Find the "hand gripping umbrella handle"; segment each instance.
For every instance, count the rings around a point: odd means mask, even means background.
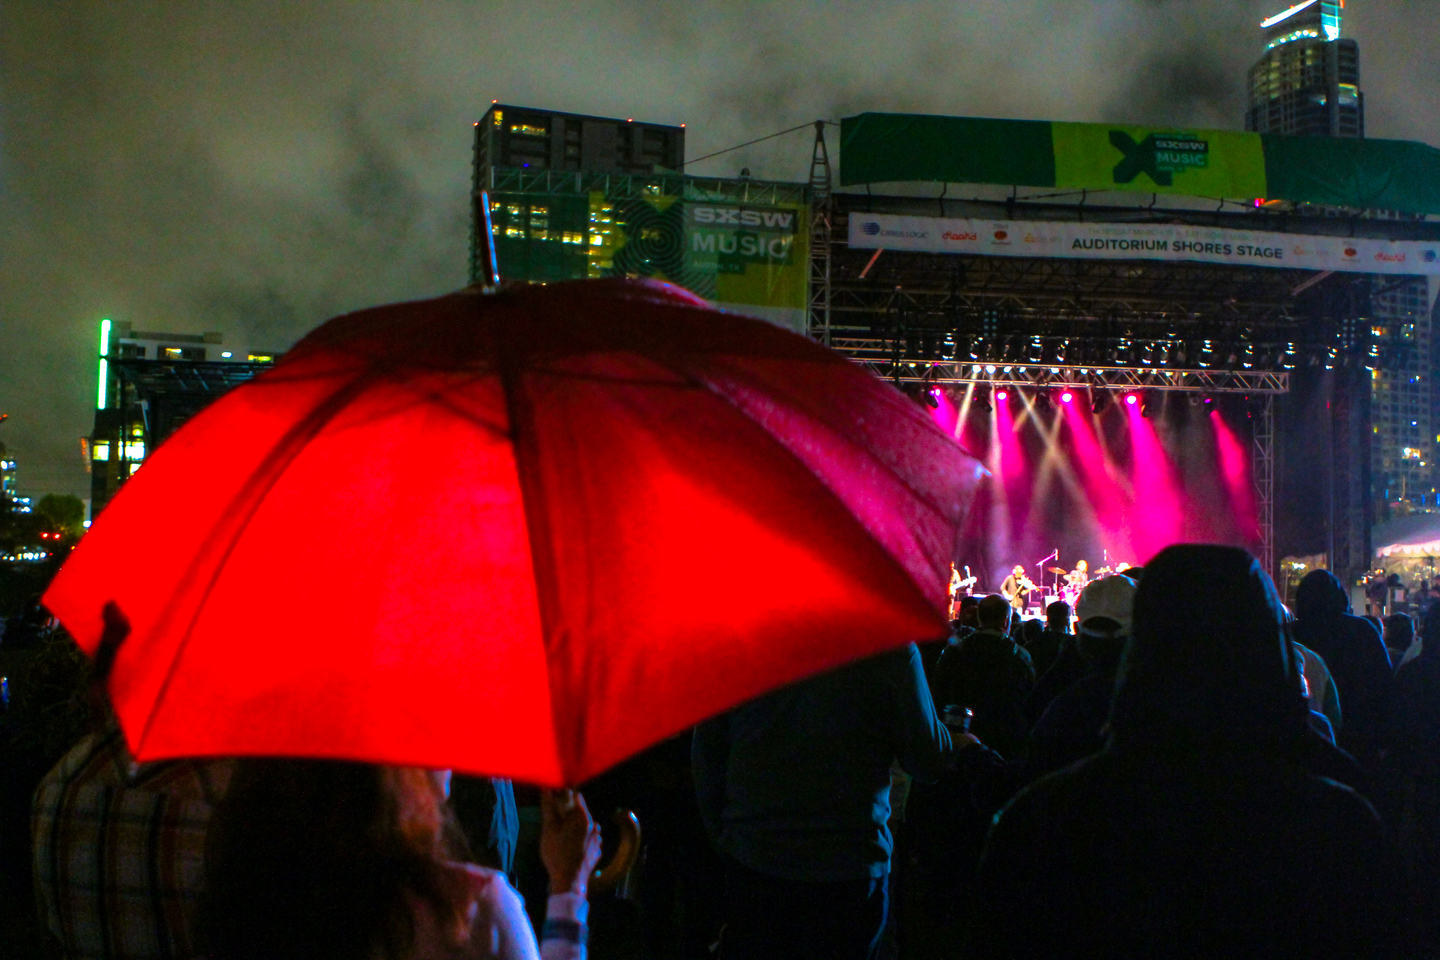
[[[596,870],[590,883],[591,893],[607,893],[617,887],[630,871],[638,857],[642,836],[640,823],[635,813],[626,809],[616,809],[612,819],[619,832],[619,842],[615,853],[609,862]]]

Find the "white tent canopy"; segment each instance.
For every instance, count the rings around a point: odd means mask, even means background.
[[[1440,513],[1417,513],[1379,524],[1372,529],[1372,542],[1377,557],[1419,557],[1423,556],[1440,557]]]

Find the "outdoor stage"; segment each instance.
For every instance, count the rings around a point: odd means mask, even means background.
[[[1123,562],[1140,566],[1167,544],[1184,541],[1230,543],[1257,550],[1260,536],[1250,454],[1257,403],[1238,397],[1152,391],[1098,392],[1068,387],[1032,389],[972,383],[932,388],[918,399],[930,406],[934,420],[984,463],[990,472],[963,539],[971,553],[957,560],[979,578],[975,590],[994,591],[1015,564],[1024,565],[1032,582],[1054,584],[1053,566],[1071,570],[1084,559],[1092,572]]]

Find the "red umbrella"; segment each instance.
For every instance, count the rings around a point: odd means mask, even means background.
[[[549,785],[577,783],[658,740],[769,689],[884,648],[943,634],[948,561],[980,467],[903,394],[813,342],[757,320],[718,313],[679,289],[651,282],[607,281],[533,287],[489,296],[468,292],[343,315],[312,332],[272,369],[216,401],[155,452],[92,526],[44,598],[84,649],[95,652],[106,602],[114,600],[133,625],[111,674],[111,697],[135,755],[142,760],[205,755],[319,756],[452,768]]]

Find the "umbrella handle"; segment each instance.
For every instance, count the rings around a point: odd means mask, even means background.
[[[609,862],[596,870],[590,883],[591,892],[606,893],[614,889],[629,872],[638,857],[642,836],[640,823],[635,813],[627,809],[617,809],[613,816],[613,822],[620,832],[619,844],[614,855]]]

